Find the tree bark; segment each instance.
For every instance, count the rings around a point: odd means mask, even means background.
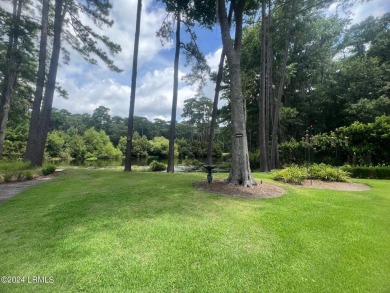
[[[216,118],[217,118],[218,106],[219,94],[221,89],[221,85],[223,74],[223,67],[226,54],[225,53],[224,49],[222,49],[217,75],[216,82],[215,93],[214,97],[212,113],[210,125],[210,129],[208,145],[207,158],[207,163],[208,165],[212,165],[212,159],[213,145],[215,136]],[[231,5],[230,7],[228,17],[228,23],[230,29],[233,11],[233,7]]]
[[[31,163],[34,166],[42,166],[43,163],[45,146],[49,127],[53,101],[58,65],[61,47],[61,37],[63,21],[66,14],[68,1],[66,0],[56,0],[55,3],[54,32],[53,45],[48,76],[45,93],[43,100],[43,105],[38,125],[38,131],[37,142],[35,150],[31,150],[34,152]]]
[[[137,11],[136,27],[135,36],[134,46],[133,63],[132,73],[131,88],[131,92],[129,114],[128,125],[127,138],[127,142],[125,158],[125,166],[124,171],[131,171],[131,157],[133,133],[134,124],[133,126],[134,118],[135,96],[136,90],[137,72],[138,54],[139,44],[140,28],[141,16],[142,4],[142,0],[138,0]]]
[[[43,0],[42,5],[41,30],[40,42],[39,61],[37,76],[36,88],[34,96],[30,121],[29,131],[26,151],[25,158],[28,161],[32,161],[35,159],[33,157],[34,153],[33,151],[36,147],[38,132],[38,125],[40,113],[45,81],[46,69],[47,47],[48,22],[49,8],[49,0]]]
[[[278,133],[279,131],[280,117],[281,99],[283,94],[286,71],[288,59],[288,52],[289,46],[291,39],[291,34],[294,15],[294,11],[292,11],[290,20],[287,29],[287,33],[285,41],[284,53],[281,71],[281,78],[279,83],[277,95],[275,103],[275,108],[273,118],[272,137],[271,158],[272,168],[279,168],[279,162],[278,139]],[[291,9],[293,10],[293,6]]]
[[[268,163],[267,143],[266,124],[266,49],[267,51],[266,42],[266,27],[267,23],[266,18],[266,0],[262,0],[262,11],[261,34],[261,92],[258,100],[259,108],[259,137],[260,159],[260,171],[265,172],[269,172]]]
[[[236,23],[234,45],[231,39],[230,32],[230,27],[228,23],[228,19],[225,6],[225,0],[216,0],[218,18],[220,23],[223,46],[227,57],[230,73],[230,94],[231,102],[232,136],[232,164],[230,173],[227,181],[230,183],[243,185],[249,187],[256,184],[252,176],[249,161],[247,138],[246,132],[244,99],[242,93],[241,66],[240,62],[242,30],[242,17],[245,1],[236,1],[233,3]]]
[[[178,71],[179,63],[180,47],[181,43],[180,38],[180,31],[181,15],[180,10],[177,15],[176,32],[176,47],[175,51],[174,70],[174,75],[173,96],[172,105],[171,118],[169,138],[169,145],[168,160],[167,173],[174,173],[174,144],[175,140],[176,120],[176,114],[178,94]]]
[[[17,59],[17,53],[19,41],[19,34],[21,13],[21,9],[23,4],[23,0],[14,0],[13,5],[13,14],[14,20],[13,27],[13,31],[10,35],[12,42],[12,46],[9,59],[8,66],[8,72],[6,82],[6,88],[3,99],[2,104],[1,102],[2,109],[0,125],[0,158],[2,158],[2,154],[4,145],[7,128],[8,118],[10,110],[11,104],[11,100],[14,89],[14,85],[16,84],[17,74],[17,66],[18,68]]]
[[[208,165],[212,165],[212,158],[213,146],[215,134],[216,119],[217,117],[218,107],[219,93],[220,91],[223,73],[223,68],[225,56],[225,53],[223,49],[222,50],[217,74],[216,83],[213,105],[212,114],[210,124],[210,129],[208,145],[207,158],[207,163]]]

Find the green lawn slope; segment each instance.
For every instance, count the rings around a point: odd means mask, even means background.
[[[32,188],[0,205],[0,276],[19,276],[19,283],[0,282],[0,292],[279,292],[390,292],[390,180],[359,180],[374,188],[363,192],[353,192],[307,189],[302,187],[281,185],[289,191],[283,197],[268,199],[244,199],[206,193],[192,188],[193,182],[206,179],[204,174],[127,173],[119,171],[85,170],[66,170],[61,176]],[[268,175],[255,174],[256,179],[271,182]]]

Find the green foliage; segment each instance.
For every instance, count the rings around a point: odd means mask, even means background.
[[[183,164],[187,166],[198,166],[202,163],[200,161],[196,159],[191,159],[187,158],[183,160]]]
[[[348,174],[346,171],[324,164],[315,164],[307,166],[300,166],[294,165],[281,170],[274,171],[272,174],[272,178],[278,181],[282,181],[286,183],[300,184],[306,179],[310,179],[326,181],[337,181],[344,182],[348,180]]]
[[[66,148],[66,143],[69,139],[69,136],[63,131],[54,130],[54,131],[48,133],[47,139],[46,142],[46,151],[48,155],[52,158],[57,158],[61,157]]]
[[[360,122],[356,122],[347,127],[342,127],[338,129],[339,133],[349,137],[349,145],[348,150],[350,154],[356,153],[357,158],[357,163],[361,165],[381,164],[390,162],[390,148],[388,147],[390,144],[390,116],[381,116],[376,118],[374,122],[365,124]]]
[[[372,100],[365,98],[359,100],[355,103],[346,108],[345,112],[349,116],[351,121],[357,121],[365,123],[374,122],[375,118],[382,115],[390,115],[390,98],[383,96],[376,99]]]
[[[390,145],[390,116],[381,116],[376,118],[374,122],[370,123],[355,122],[347,127],[340,127],[334,132],[324,133],[313,136],[312,140],[312,144],[310,148],[312,153],[311,160],[321,163],[325,163],[335,165],[341,165],[346,162],[360,165],[385,164],[390,162],[390,150],[388,146]],[[305,141],[297,141],[293,139],[280,144],[279,148],[280,154],[280,160],[283,165],[304,163],[308,145]]]
[[[83,138],[86,148],[86,158],[95,157],[99,159],[113,159],[120,158],[122,155],[121,151],[115,148],[111,142],[108,135],[102,130],[98,132],[94,128],[90,128],[84,133]]]
[[[182,138],[180,139],[176,139],[175,143],[177,144],[178,149],[179,157],[184,158],[206,158],[207,156],[208,146],[208,142],[204,142],[195,140],[189,140]],[[218,142],[214,142],[212,155],[214,158],[218,158],[222,156],[222,150],[220,145]]]
[[[300,166],[293,165],[293,166],[285,168],[285,169],[274,171],[272,173],[272,179],[279,181],[286,182],[284,183],[300,184],[308,177],[307,170],[306,168],[298,167]]]
[[[342,169],[347,172],[354,178],[361,178],[382,179],[390,179],[390,167],[388,166],[376,166],[365,167],[363,166],[361,167],[343,166]]]
[[[0,161],[0,177],[3,177],[4,182],[10,182],[16,180],[16,181],[29,180],[33,179],[33,173],[31,169],[30,171],[31,166],[28,162],[16,161]]]
[[[301,164],[304,162],[305,158],[305,147],[302,142],[299,142],[294,139],[289,140],[291,141],[284,142],[279,145],[279,149],[280,161],[282,165],[293,164]]]
[[[22,158],[24,153],[25,154],[28,129],[27,119],[24,115],[20,115],[16,117],[11,116],[8,124],[6,138],[4,144],[3,152],[3,156],[9,159],[16,160],[14,159]]]
[[[160,158],[165,158],[168,156],[169,146],[169,140],[164,137],[154,137],[151,141],[151,147],[150,154],[154,156],[156,156]],[[175,157],[179,156],[178,155],[177,146],[175,143]]]
[[[133,157],[148,157],[149,154],[152,148],[152,143],[148,140],[146,136],[140,136],[138,132],[134,132],[133,137],[132,151],[131,153]],[[123,155],[125,155],[127,143],[127,136],[123,136],[119,138],[118,149],[121,151]]]
[[[30,168],[30,163],[22,161],[16,161],[0,160],[0,173],[3,173],[9,171],[17,171],[26,170]]]
[[[84,141],[82,136],[81,136],[76,133],[70,137],[68,144],[68,150],[71,157],[77,160],[78,160],[82,161],[86,159],[87,149],[87,148]]]
[[[4,173],[3,176],[4,182],[11,182],[13,179],[15,175],[15,172],[11,171],[8,171]]]
[[[346,182],[348,179],[348,172],[339,168],[324,164],[313,164],[309,166],[307,166],[307,171],[308,175],[307,179],[310,179],[326,181],[333,181]]]
[[[24,170],[24,178],[27,180],[32,180],[33,178],[33,174],[30,170],[26,170],[25,172]]]
[[[259,151],[253,151],[249,152],[249,159],[251,170],[260,168],[260,155]]]
[[[158,171],[165,171],[167,169],[167,165],[163,163],[156,161],[158,160],[153,160],[149,165],[151,171],[155,172]]]
[[[57,167],[53,165],[49,165],[43,168],[42,169],[42,174],[46,176],[47,175],[49,175],[55,172],[56,168]]]

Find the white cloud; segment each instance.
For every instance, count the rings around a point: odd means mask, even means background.
[[[209,53],[206,57],[207,62],[210,67],[212,71],[217,71],[218,69],[219,64],[222,51],[222,48],[219,48],[219,49],[212,53]]]
[[[382,15],[386,12],[390,12],[390,2],[387,0],[373,0],[368,2],[363,5],[356,5],[352,10],[353,16],[353,23],[357,23],[362,21],[368,17],[371,16],[377,17]]]
[[[135,28],[136,20],[137,0],[116,0],[113,5],[112,15],[114,22],[113,27],[107,30],[108,34],[113,41],[121,44],[122,51],[115,60],[122,66],[131,68],[133,55]],[[161,50],[163,49],[159,40],[156,36],[156,32],[160,27],[165,16],[166,12],[161,9],[149,9],[153,2],[149,0],[143,2],[141,17],[141,26],[138,61],[140,66],[145,62],[152,60],[155,55]]]
[[[349,16],[351,19],[351,23],[354,24],[358,23],[366,19],[367,17],[372,16],[377,17],[382,15],[385,13],[390,11],[390,2],[387,0],[372,0],[367,2],[361,3],[353,3],[353,6],[351,8],[351,15]],[[329,14],[333,15],[334,14],[338,14],[342,17],[347,17],[339,2],[331,4],[328,10]]]
[[[54,104],[55,107],[68,109],[71,113],[92,113],[94,109],[102,105],[111,109],[111,116],[128,117],[129,102],[131,89],[129,85],[122,84],[115,80],[111,79],[106,79],[100,80],[98,75],[94,80],[90,75],[87,82],[79,86],[74,78],[65,78],[61,80],[61,84],[68,89],[71,98],[67,100],[56,98]],[[173,91],[173,68],[166,68],[162,70],[156,70],[148,72],[138,81],[139,86],[137,88],[135,106],[135,115],[146,117],[151,120],[155,118],[161,118],[166,120],[170,120]],[[179,72],[179,85],[177,109],[177,118],[179,121],[183,106],[185,100],[195,95],[195,90],[191,87],[185,85],[180,79],[184,74],[184,72]]]

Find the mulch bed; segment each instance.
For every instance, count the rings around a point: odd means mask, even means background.
[[[225,181],[220,179],[215,179],[210,185],[207,181],[203,181],[194,183],[194,187],[208,192],[221,194],[230,196],[234,197],[251,198],[271,198],[278,197],[282,196],[287,191],[282,188],[268,183],[261,182],[257,182],[257,185],[249,188],[243,186],[226,183]]]
[[[315,180],[305,180],[302,185],[299,186],[310,188],[325,189],[335,190],[348,191],[366,191],[371,189],[371,187],[367,185],[359,183],[349,182],[334,182]]]
[[[197,182],[192,185],[196,188],[212,193],[221,194],[234,197],[251,198],[268,198],[279,197],[286,193],[286,190],[278,186],[272,184],[261,182],[257,182],[257,186],[253,186],[250,188],[238,185],[230,184],[221,179],[216,179],[210,184],[206,181]],[[364,191],[369,190],[372,188],[365,184],[349,182],[329,182],[317,180],[306,180],[300,185],[293,185],[298,187],[311,188],[324,189],[346,191]]]

